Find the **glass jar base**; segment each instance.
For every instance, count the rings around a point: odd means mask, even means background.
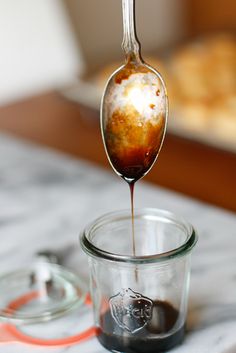
[[[108,310],[100,317],[100,329],[97,331],[98,339],[103,346],[113,352],[138,353],[157,353],[166,351],[181,343],[184,337],[185,330],[184,325],[179,328],[179,313],[169,302],[165,301],[156,300],[152,302],[152,314],[150,319],[145,324],[145,314],[149,313],[147,306],[146,300],[140,298],[136,300],[134,299],[129,301],[129,307],[136,313],[135,317],[130,313],[118,311],[115,313],[117,314],[114,318],[114,310]]]
[[[121,336],[103,333],[103,332],[99,333],[98,338],[99,342],[107,349],[112,352],[135,353],[158,353],[165,352],[169,350],[182,343],[184,338],[185,330],[184,326],[179,329],[179,330],[172,334],[167,337],[161,338],[139,338],[138,336],[132,337],[134,336]]]

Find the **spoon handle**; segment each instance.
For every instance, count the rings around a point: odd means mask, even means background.
[[[125,54],[126,58],[126,60],[130,60],[133,57],[140,61],[141,60],[140,55],[140,44],[137,37],[136,33],[135,22],[135,0],[122,0],[123,20],[123,37],[122,48]]]

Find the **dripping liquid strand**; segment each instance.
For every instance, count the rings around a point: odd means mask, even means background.
[[[129,183],[130,192],[131,202],[131,213],[132,231],[132,250],[133,256],[136,256],[136,250],[135,235],[134,218],[134,191],[135,181]],[[136,266],[134,271],[135,277],[136,284],[138,281],[138,270]]]
[[[131,204],[131,212],[132,228],[132,248],[133,256],[136,256],[136,251],[135,238],[134,221],[134,187],[135,183],[134,182],[130,182],[132,183],[129,183],[130,190]]]

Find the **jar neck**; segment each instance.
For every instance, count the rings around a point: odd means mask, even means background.
[[[109,231],[110,233],[112,224],[121,223],[126,221],[130,223],[130,210],[116,211],[105,215],[99,218],[85,228],[81,235],[81,244],[82,248],[88,255],[98,259],[106,260],[129,264],[135,264],[139,265],[142,264],[159,263],[172,260],[175,258],[179,258],[184,257],[190,253],[197,241],[197,235],[193,227],[184,220],[167,211],[163,210],[148,208],[143,209],[136,209],[135,216],[135,221],[140,220],[138,221],[144,220],[146,224],[148,220],[152,222],[158,222],[162,225],[166,225],[170,224],[177,229],[181,229],[181,233],[185,236],[184,237],[177,247],[174,247],[162,253],[158,252],[149,255],[147,254],[135,256],[118,253],[114,251],[98,247],[98,243],[96,241],[96,233],[101,240],[102,234],[106,233],[107,226],[109,226]],[[109,235],[109,242],[113,241]],[[174,230],[171,231],[175,234]]]

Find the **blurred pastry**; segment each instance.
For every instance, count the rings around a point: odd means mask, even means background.
[[[172,101],[170,105],[175,124],[179,124],[183,129],[203,135],[207,135],[207,131],[211,131],[211,139],[225,141],[227,145],[230,143],[236,146],[236,40],[234,36],[227,34],[222,34],[204,38],[186,45],[176,51],[170,58],[169,73],[170,77],[169,80],[172,87]]]
[[[213,132],[217,138],[228,143],[232,143],[236,145],[236,94],[226,97],[220,101],[212,107],[212,122]]]
[[[172,57],[170,61],[170,69],[173,80],[181,97],[191,99],[210,99],[216,95],[230,93],[234,92],[236,88],[236,42],[234,37],[229,35],[219,35],[200,40],[185,46],[176,52]]]

